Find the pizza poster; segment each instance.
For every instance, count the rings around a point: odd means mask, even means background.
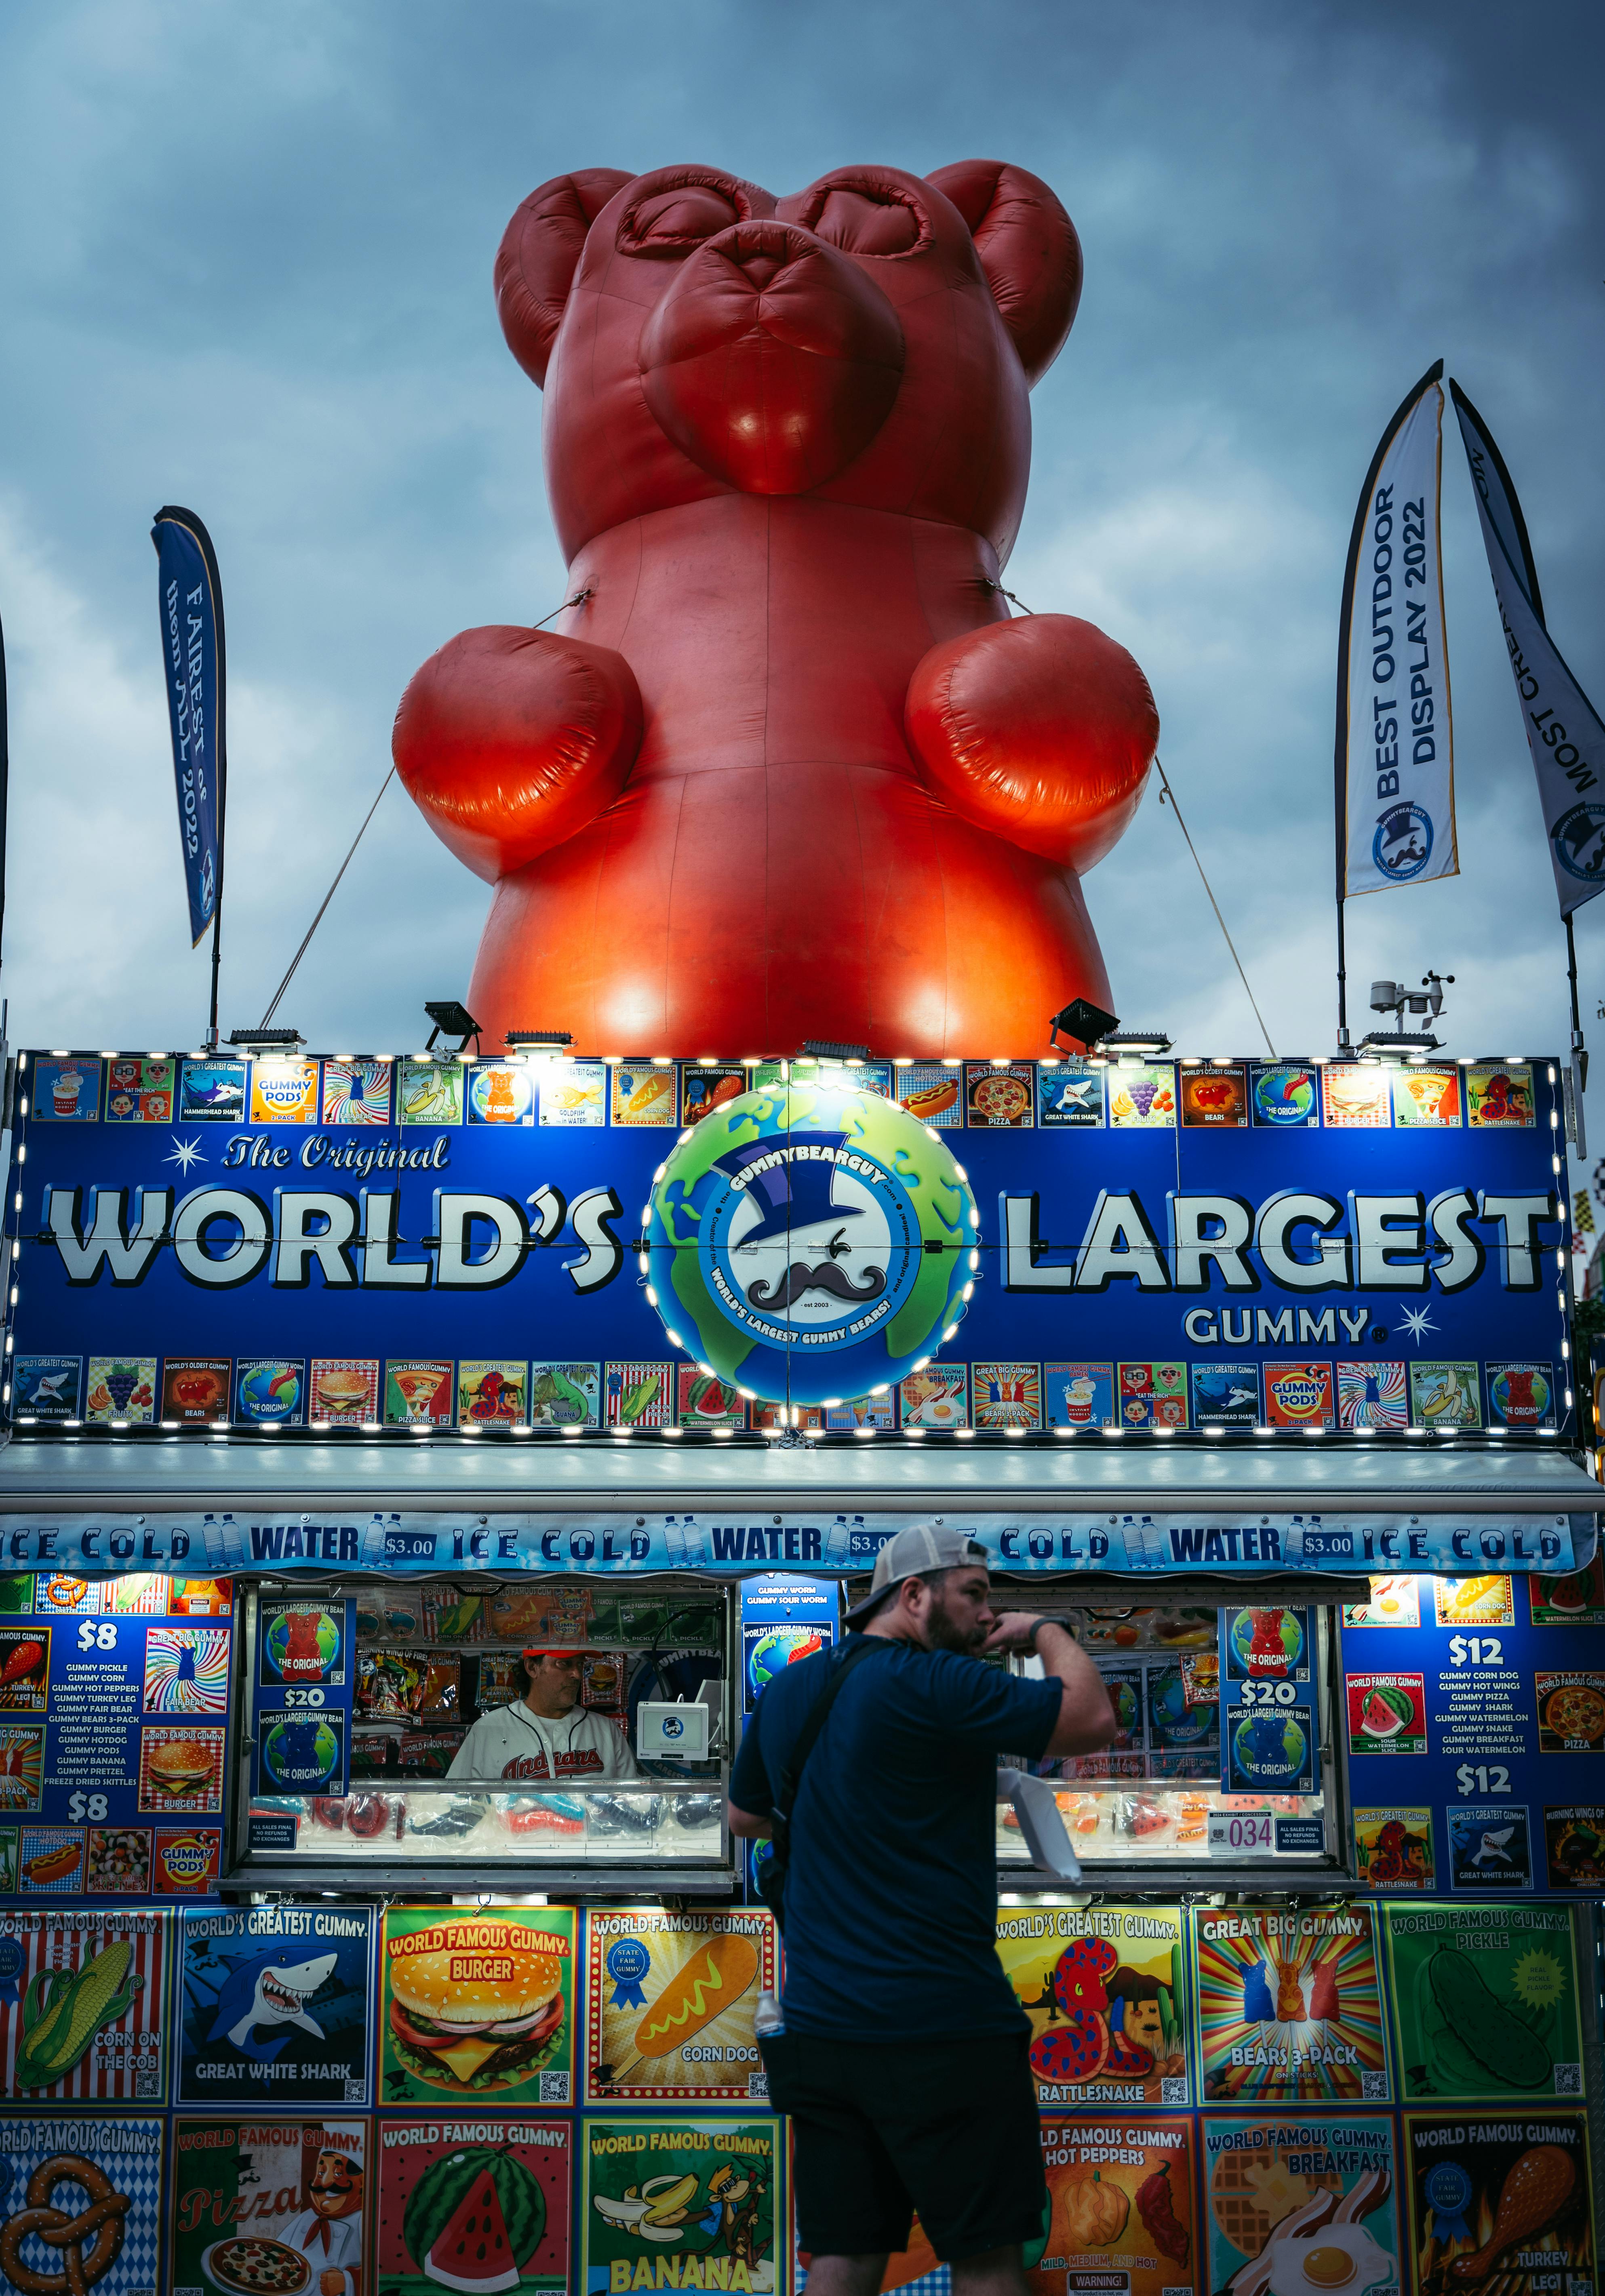
[[[1201,2100],[1214,2104],[1296,2104],[1318,2101],[1386,2104],[1391,2096],[1379,1979],[1375,1906],[1361,1902],[1336,1907],[1305,1906],[1198,1908],[1192,1914],[1194,2016]]]
[[[178,1917],[177,1960],[180,2020],[177,2099],[179,2105],[276,2103],[285,2107],[369,2105],[369,2040],[375,1916],[371,1907],[320,1899],[305,1905],[250,1906],[219,1911],[186,1911]]]
[[[641,2118],[589,2118],[577,2124],[581,2152],[579,2238],[584,2296],[619,2296],[637,2287],[698,2286],[754,2296],[783,2287],[786,2267],[786,2143],[782,2121],[768,2116],[701,2120],[658,2114]]]
[[[1323,2113],[1318,2118],[1283,2114],[1269,2120],[1206,2114],[1201,2120],[1206,2272],[1195,2285],[1215,2292],[1255,2290],[1259,2296],[1328,2296],[1337,2289],[1397,2296],[1401,2286],[1399,2176],[1392,2115]]]
[[[1094,1906],[1000,1905],[996,1927],[998,1956],[1032,2027],[1030,2059],[1041,2109],[1135,2104],[1186,2105],[1190,2095],[1185,2019],[1183,1918],[1180,1906],[1104,1904]]]
[[[521,2291],[521,2296],[566,2296],[571,2285],[571,2200],[574,2124],[562,2120],[476,2113],[469,2120],[448,2114],[382,2118],[376,2122],[377,2188],[374,2256],[377,2284],[388,2296],[439,2296],[442,2291]]]
[[[1400,2100],[1493,2103],[1503,2098],[1530,2103],[1545,2096],[1577,2099],[1583,2094],[1579,1988],[1570,1906],[1541,1902],[1506,1900],[1494,1905],[1467,1903],[1389,1905],[1384,1910]]]
[[[480,1911],[391,1906],[383,1916],[379,2003],[380,2100],[383,2104],[445,2110],[449,2104],[569,2105],[573,2095],[575,1913],[567,1907],[505,1906]]]
[[[160,2116],[99,2115],[79,2108],[69,2113],[38,2114],[24,2109],[0,2115],[0,2278],[20,2296],[77,2296],[76,2285],[98,2296],[152,2296],[160,2284],[166,2123]],[[69,2241],[51,2245],[42,2233],[64,2230]]]
[[[171,2177],[171,2286],[203,2296],[362,2296],[371,2282],[365,2255],[373,2125],[364,2119],[273,2118],[259,2114],[175,2120]]]
[[[1414,2296],[1588,2296],[1593,2286],[1594,2249],[1585,2113],[1550,2107],[1495,2113],[1410,2112],[1403,2117],[1404,2168]]]
[[[1066,2291],[1107,2292],[1107,2296],[1168,2296],[1202,2287],[1194,2209],[1194,2121],[1190,2118],[1078,2115],[1072,2119],[1044,2116],[1041,2125],[1042,2158],[1049,2197],[1041,2251],[1033,2259],[1033,2244],[1025,2250],[1026,2276],[1034,2296],[1066,2296]]]
[[[767,2102],[769,2093],[753,2022],[760,1994],[776,1988],[777,1936],[773,1916],[766,1911],[671,1913],[654,1906],[591,1910],[588,1917],[585,2100]]]
[[[32,2105],[75,2103],[115,2105],[165,2103],[168,2092],[169,1916],[159,1911],[66,1909],[0,1912],[0,2093]]]

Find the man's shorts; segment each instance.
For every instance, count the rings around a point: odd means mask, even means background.
[[[810,2257],[896,2253],[907,2248],[915,2212],[939,2260],[952,2262],[1041,2236],[1048,2206],[1035,2093],[1028,2062],[1029,2033],[899,2043],[856,2043],[785,2030],[764,2038],[762,2054],[774,2105],[792,2116],[799,2245]]]

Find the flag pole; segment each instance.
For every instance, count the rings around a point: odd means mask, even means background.
[[[1576,957],[1573,914],[1568,911],[1564,917],[1567,944],[1568,980],[1570,999],[1571,1045],[1573,1064],[1578,1094],[1585,1090],[1588,1058],[1580,1020]]]

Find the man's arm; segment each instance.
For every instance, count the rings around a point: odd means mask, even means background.
[[[988,1651],[1034,1648],[1042,1661],[1045,1677],[1058,1679],[1061,1693],[1058,1717],[1043,1753],[1050,1758],[1096,1751],[1110,1744],[1116,1734],[1116,1719],[1107,1686],[1094,1664],[1066,1628],[1057,1622],[1026,1613],[1008,1613],[1000,1617],[984,1647]]]
[[[769,1816],[758,1816],[740,1808],[731,1800],[727,1806],[731,1833],[740,1838],[766,1840],[770,1838],[771,1827]]]

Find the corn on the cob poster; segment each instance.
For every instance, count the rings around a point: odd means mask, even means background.
[[[179,1993],[182,2020],[177,2100],[180,2105],[366,2106],[371,2103],[368,2070],[374,1917],[372,1907],[321,1900],[308,1905],[257,1906],[184,1913],[178,1932]]]
[[[688,2099],[710,2103],[767,2101],[768,2091],[753,2024],[758,1997],[776,1982],[776,1935],[772,1915],[765,1911],[671,1913],[655,1906],[595,1909],[588,1915],[585,2102]]]
[[[1587,2296],[1594,2285],[1594,2250],[1585,2114],[1551,2107],[1515,2114],[1406,2113],[1403,2139],[1415,2296]]]
[[[1579,2000],[1571,1908],[1564,1904],[1500,1902],[1389,1905],[1384,1910],[1401,2101],[1535,2102],[1543,2096],[1578,2099],[1583,2092]]]
[[[1392,2115],[1323,2113],[1318,2118],[1288,2115],[1262,2120],[1206,2115],[1201,2120],[1206,2278],[1195,2284],[1223,2296],[1396,2296],[1401,2284],[1399,2227],[1403,2214]]]
[[[65,2115],[12,2112],[0,2118],[0,2284],[22,2296],[151,2296],[159,2284],[166,2128],[161,2117],[93,2116],[79,2110]]]
[[[564,2120],[490,2116],[478,2110],[471,2120],[450,2115],[382,2118],[377,2124],[376,2276],[384,2296],[439,2296],[441,2291],[490,2292],[516,2289],[521,2296],[567,2296],[571,2284],[571,2197],[574,2124]]]
[[[70,1911],[0,1913],[0,2093],[31,2104],[91,2101],[110,2106],[166,2103],[170,1915],[131,1910]]]
[[[782,2122],[770,2117],[699,2120],[655,2115],[644,2119],[588,2119],[579,2124],[581,2148],[580,2227],[584,2296],[625,2296],[625,2292],[671,2288],[729,2291],[732,2296],[773,2296],[785,2284],[786,2156]]]
[[[1045,2116],[1041,2125],[1043,2164],[1050,2197],[1045,2244],[1025,2277],[1035,2296],[1064,2296],[1065,2291],[1099,2292],[1099,2296],[1171,2296],[1204,2288],[1194,2214],[1194,2125],[1192,2118],[1097,2117],[1082,2112],[1069,2120]]]
[[[371,2283],[365,2258],[370,2173],[371,2123],[362,2119],[282,2119],[259,2115],[175,2120],[172,2163],[170,2286],[201,2296],[362,2296]]]
[[[1217,2104],[1296,2104],[1318,2101],[1386,2104],[1392,2100],[1379,1983],[1376,1908],[1367,1902],[1341,1906],[1197,1908],[1191,1916],[1195,2014],[1201,2102]]]
[[[573,2100],[575,1914],[568,1907],[499,1906],[482,1911],[392,1906],[383,1916],[380,2056],[382,2103],[441,2110],[452,2103],[514,2106],[568,2105]]]
[[[1184,1927],[1181,1907],[1114,1904],[1086,1907],[1039,1904],[999,1906],[996,1929],[998,1956],[1032,2026],[1031,2062],[1042,2108],[1110,2103],[1185,2105],[1189,2098],[1184,2001]]]

